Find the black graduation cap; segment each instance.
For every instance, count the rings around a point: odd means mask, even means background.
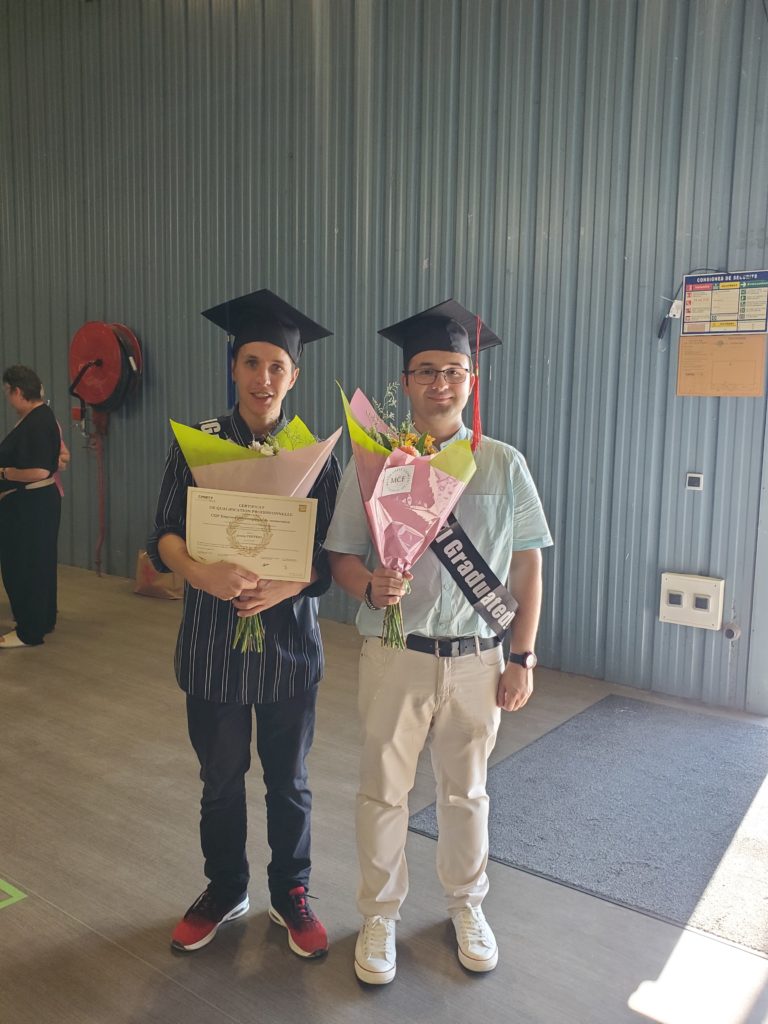
[[[462,353],[473,359],[476,349],[478,316],[453,299],[449,299],[377,332],[402,348],[404,353],[404,364],[406,368],[413,357],[423,351],[433,350]],[[480,320],[479,349],[484,350],[503,343],[498,336]]]
[[[331,332],[312,320],[268,289],[262,289],[231,300],[201,312],[204,316],[227,332],[233,338],[232,349],[234,356],[242,345],[250,342],[263,341],[276,345],[286,351],[294,363],[298,365],[304,344],[330,336]]]
[[[483,323],[480,318],[452,298],[379,331],[378,333],[403,348],[404,368],[407,369],[411,359],[421,352],[434,350],[466,354],[477,366],[480,351],[502,344],[501,339]],[[475,376],[473,389],[472,450],[476,450],[482,439],[482,427],[480,411],[480,395],[479,376]]]

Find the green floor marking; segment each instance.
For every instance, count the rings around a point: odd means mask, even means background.
[[[0,894],[5,894],[5,898],[0,897],[0,910],[20,901],[26,897],[26,894],[17,889],[9,883],[0,878]]]

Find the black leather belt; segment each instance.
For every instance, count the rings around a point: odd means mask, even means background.
[[[415,634],[408,634],[405,640],[405,645],[407,649],[446,658],[463,656],[494,648],[503,642],[497,637],[485,638],[471,637],[435,639]]]

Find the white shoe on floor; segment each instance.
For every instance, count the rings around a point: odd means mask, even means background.
[[[458,957],[460,962],[466,969],[476,972],[486,972],[494,969],[498,961],[498,949],[494,935],[480,907],[466,907],[452,917],[458,944]]]
[[[396,968],[395,920],[378,916],[366,917],[357,939],[355,950],[355,974],[360,981],[373,985],[382,985],[391,982],[395,978]]]
[[[0,650],[7,648],[16,648],[30,646],[24,643],[18,636],[15,630],[14,630],[0,637]]]

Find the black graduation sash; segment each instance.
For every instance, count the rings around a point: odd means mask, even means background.
[[[463,595],[499,638],[503,638],[510,625],[518,607],[518,603],[492,571],[466,534],[452,513],[430,547],[459,588]]]

